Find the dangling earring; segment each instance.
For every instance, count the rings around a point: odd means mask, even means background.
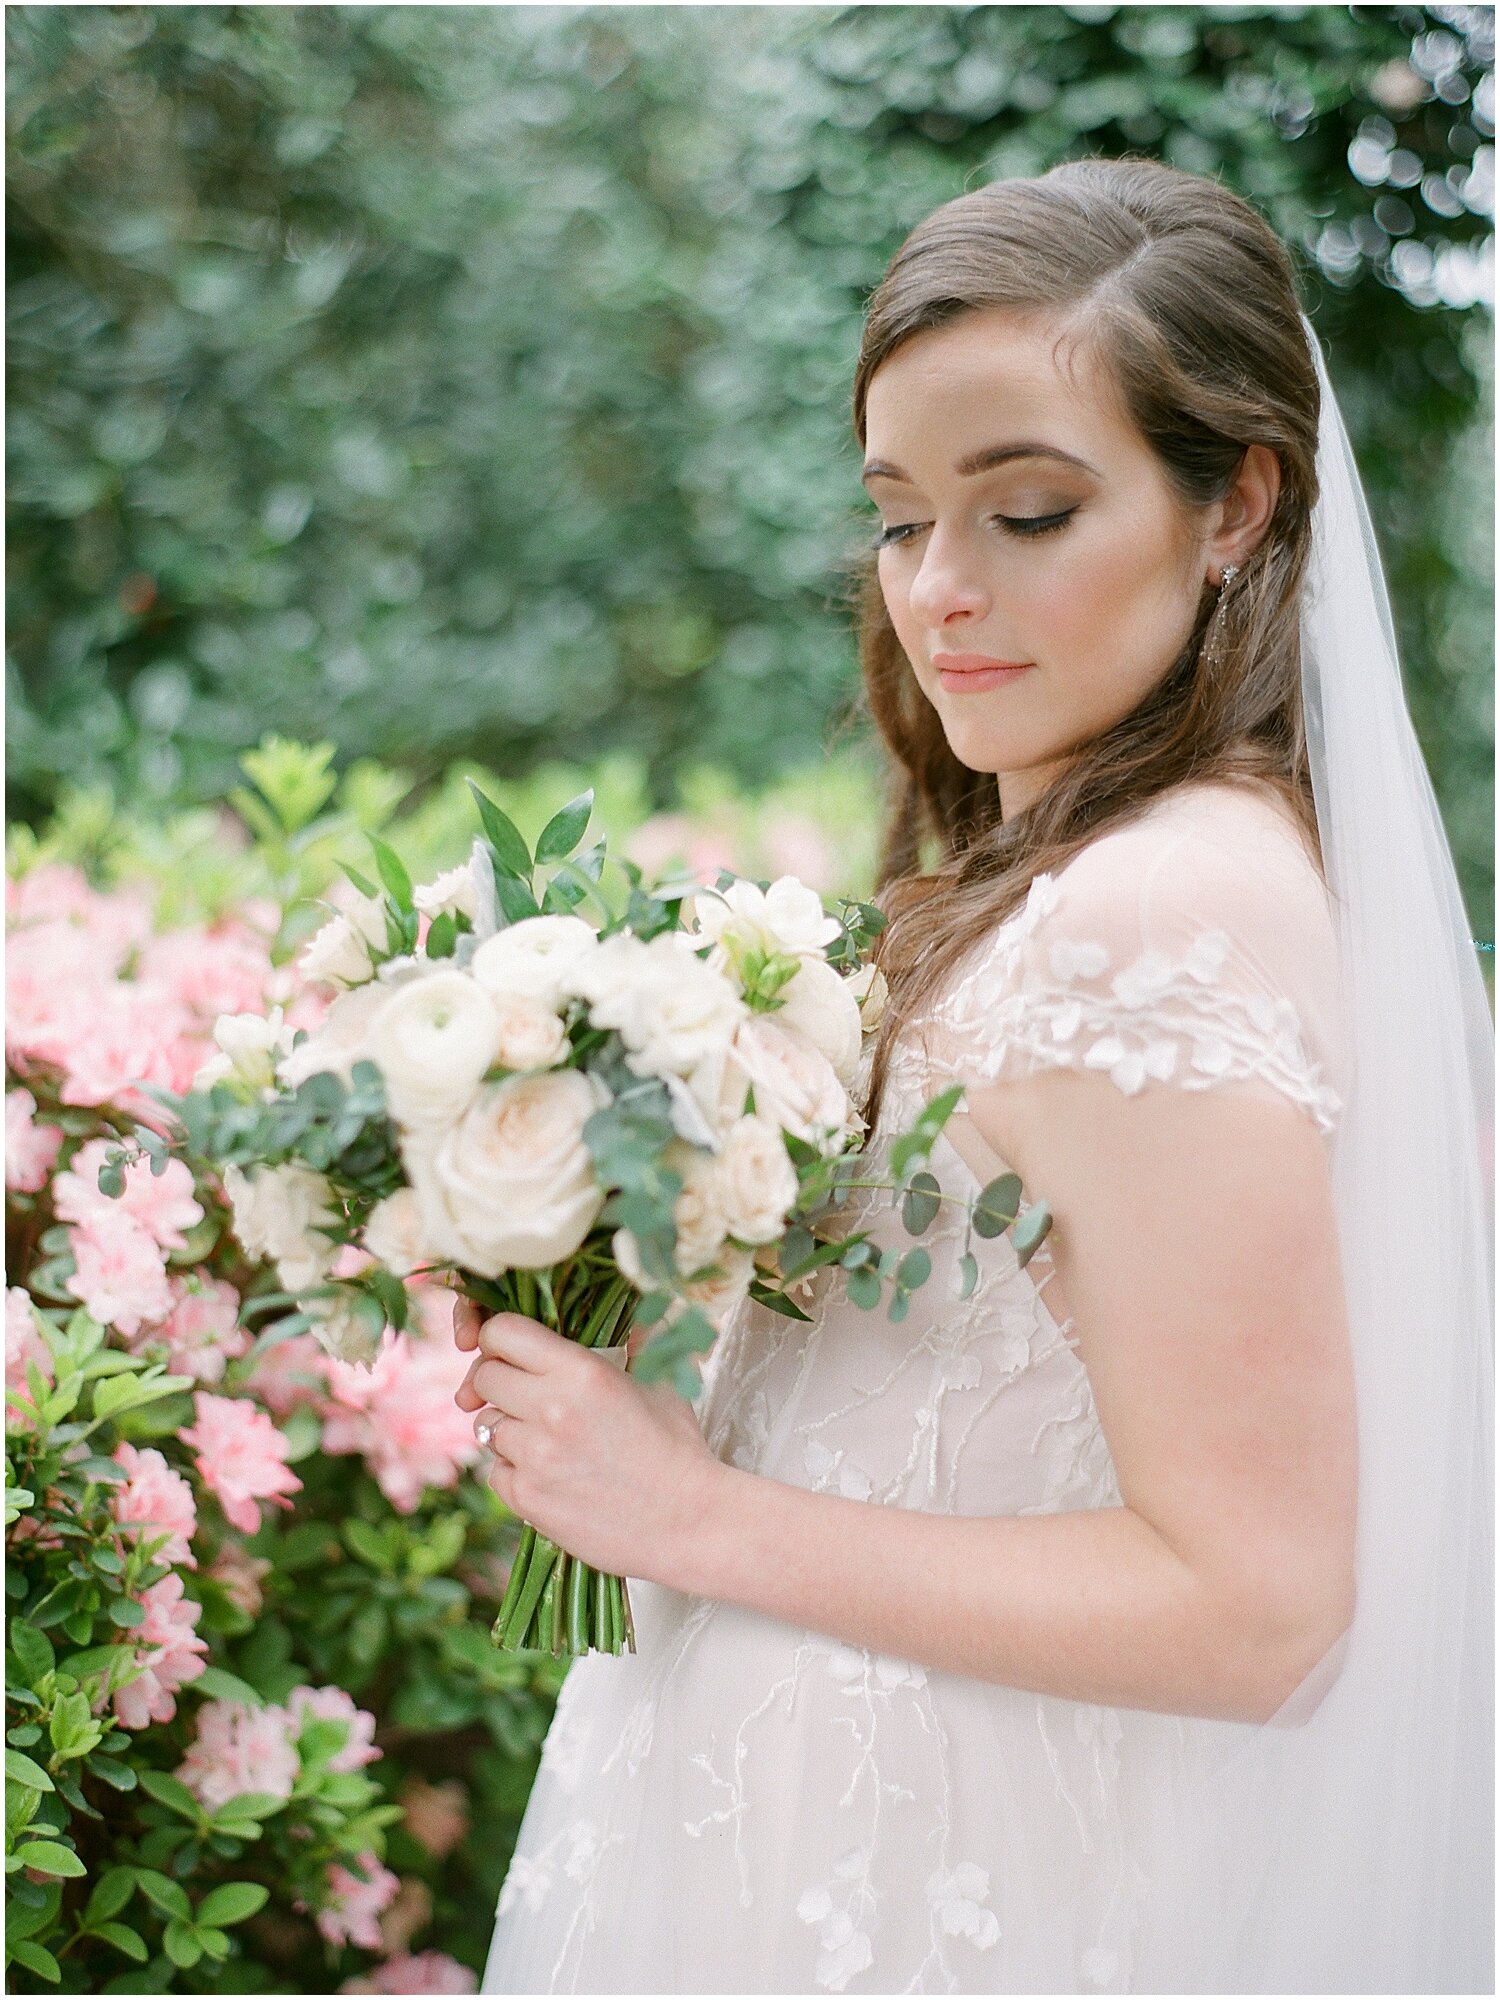
[[[1212,673],[1219,667],[1222,657],[1222,634],[1220,628],[1226,588],[1239,571],[1239,565],[1231,563],[1225,565],[1221,573],[1217,602],[1206,631],[1202,649],[1205,672]]]

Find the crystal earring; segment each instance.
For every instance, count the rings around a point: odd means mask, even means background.
[[[1203,660],[1205,671],[1211,673],[1217,669],[1222,659],[1222,636],[1220,628],[1226,588],[1239,572],[1239,565],[1231,563],[1223,567],[1218,588],[1218,599],[1206,632],[1203,644]]]

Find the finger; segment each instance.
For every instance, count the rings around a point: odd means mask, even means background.
[[[473,1351],[478,1345],[480,1324],[482,1317],[481,1309],[476,1302],[464,1295],[456,1295],[453,1311],[453,1328],[456,1345],[463,1351]]]
[[[572,1350],[574,1344],[537,1321],[517,1313],[499,1313],[485,1318],[479,1328],[478,1345],[486,1356],[496,1359],[504,1359],[529,1372],[540,1373],[556,1364],[559,1349]]]
[[[471,1370],[454,1394],[454,1402],[461,1411],[472,1412],[485,1407],[484,1399],[473,1386]]]
[[[523,1418],[536,1415],[539,1400],[549,1393],[538,1377],[528,1374],[507,1361],[494,1359],[481,1359],[472,1370],[472,1390],[487,1404],[509,1416]]]

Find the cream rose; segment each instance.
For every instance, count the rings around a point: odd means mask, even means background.
[[[376,956],[388,948],[384,899],[355,892],[347,910],[333,917],[306,943],[298,959],[298,968],[305,979],[352,987],[369,978],[374,973]]]
[[[545,1268],[574,1253],[592,1226],[604,1201],[582,1133],[586,1121],[609,1097],[599,1080],[576,1069],[517,1076],[483,1086],[458,1122],[439,1136],[411,1135],[403,1144],[403,1157],[421,1208],[430,1253],[490,1278],[514,1268]]]
[[[718,1200],[731,1234],[745,1244],[766,1244],[780,1235],[798,1193],[798,1178],[785,1146],[780,1129],[767,1117],[752,1115],[741,1117],[731,1126],[714,1163]]]
[[[337,1221],[338,1209],[327,1177],[298,1162],[255,1168],[249,1175],[233,1164],[225,1165],[221,1178],[233,1212],[234,1233],[249,1257],[273,1259],[287,1291],[298,1293],[324,1281],[337,1248],[319,1228]]]
[[[200,1066],[192,1081],[192,1089],[207,1089],[216,1081],[234,1079],[254,1091],[275,1090],[274,1060],[283,1052],[283,1008],[277,1005],[268,1017],[254,1012],[219,1015],[212,1031],[219,1052]]]
[[[368,1218],[364,1233],[364,1246],[376,1260],[398,1276],[407,1276],[424,1264],[435,1261],[428,1252],[421,1206],[413,1188],[400,1188],[377,1205]]]
[[[382,1071],[389,1109],[399,1125],[410,1128],[448,1125],[470,1105],[485,1071],[494,1060],[501,1030],[489,995],[467,973],[444,969],[396,987],[369,1022],[370,1057]]]
[[[730,1224],[719,1199],[719,1180],[715,1156],[686,1145],[672,1144],[666,1150],[665,1163],[682,1176],[684,1184],[672,1207],[677,1233],[675,1260],[679,1272],[685,1276],[707,1265],[720,1250]]]
[[[736,1111],[742,1109],[746,1086],[754,1087],[755,1111],[830,1155],[841,1151],[846,1138],[864,1125],[850,1103],[847,1094],[827,1058],[800,1037],[781,1028],[772,1016],[755,1015],[740,1025],[726,1066],[725,1089]]]
[[[575,916],[544,915],[522,920],[495,933],[478,947],[469,963],[468,972],[493,996],[505,995],[529,998],[553,1010],[559,1008],[568,989],[564,981],[572,965],[598,947],[597,932],[584,920]]]
[[[549,1005],[523,995],[495,992],[490,997],[498,1027],[498,1037],[494,1060],[509,1070],[522,1071],[546,1069],[559,1062],[568,1050],[569,1040],[561,1019]]]
[[[728,1316],[746,1297],[755,1272],[754,1260],[749,1250],[737,1250],[726,1244],[716,1260],[721,1269],[721,1275],[702,1278],[683,1284],[680,1295],[690,1303],[698,1305],[716,1327],[721,1328]]]
[[[862,1044],[862,1028],[858,1002],[842,977],[822,958],[805,958],[781,993],[782,1006],[774,1012],[777,1024],[798,1034],[826,1057],[840,1081],[846,1085],[852,1082],[858,1068]]]

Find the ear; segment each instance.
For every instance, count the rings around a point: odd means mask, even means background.
[[[1230,562],[1242,565],[1261,542],[1268,529],[1280,493],[1281,467],[1277,454],[1269,447],[1258,443],[1247,446],[1231,487],[1221,503],[1221,523],[1206,545],[1205,554],[1216,569]]]

